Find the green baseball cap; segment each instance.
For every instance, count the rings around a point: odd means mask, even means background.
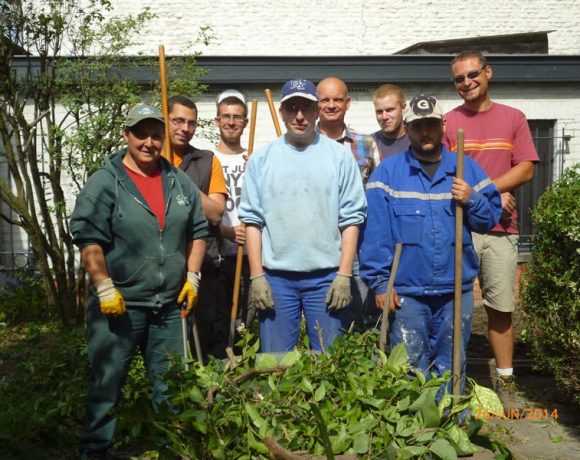
[[[165,122],[164,118],[160,110],[153,106],[145,104],[138,104],[131,109],[128,113],[125,122],[125,127],[129,128],[134,126],[140,122],[146,119],[153,119],[159,121],[164,124]]]

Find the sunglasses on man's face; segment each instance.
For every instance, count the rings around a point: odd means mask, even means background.
[[[282,103],[282,109],[287,112],[291,114],[296,114],[300,111],[304,114],[316,112],[318,109],[317,103],[308,101],[306,102],[299,102],[301,103],[293,102],[286,102]]]
[[[470,72],[464,75],[455,76],[451,79],[453,80],[455,84],[462,84],[465,80],[467,78],[471,80],[472,80],[478,77],[487,67],[487,66],[488,65],[484,66],[480,69],[475,71]]]

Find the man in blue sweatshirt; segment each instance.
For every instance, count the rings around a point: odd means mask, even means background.
[[[287,130],[285,134],[269,145],[253,154],[247,165],[239,213],[240,220],[247,225],[246,236],[251,278],[250,301],[260,312],[260,338],[262,352],[288,351],[296,347],[302,312],[305,316],[310,345],[315,351],[330,346],[347,325],[348,313],[344,311],[351,301],[350,287],[353,261],[358,237],[358,225],[362,223],[366,214],[366,204],[362,182],[357,165],[350,151],[344,146],[318,133],[315,126],[318,115],[318,97],[315,86],[309,80],[290,80],[282,88],[280,114]]]
[[[498,222],[502,211],[500,193],[479,165],[469,158],[464,158],[464,179],[456,178],[457,156],[441,144],[444,131],[443,112],[437,100],[431,96],[420,95],[411,99],[405,111],[405,126],[411,146],[408,150],[383,160],[367,183],[368,218],[361,235],[359,258],[361,265],[361,277],[375,290],[377,307],[391,313],[390,346],[405,342],[411,366],[429,376],[432,371],[438,376],[451,369],[453,328],[455,215],[456,202],[464,208],[462,282],[462,369],[465,365],[465,353],[470,335],[473,309],[473,291],[472,281],[479,271],[479,263],[472,244],[471,231],[486,232]],[[386,299],[386,290],[393,261],[394,245],[402,241],[403,247],[392,299]]]

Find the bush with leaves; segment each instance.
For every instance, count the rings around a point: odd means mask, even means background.
[[[35,323],[45,322],[49,319],[56,319],[48,313],[48,318],[46,310],[47,298],[40,279],[35,274],[25,270],[21,270],[11,273],[13,281],[10,285],[0,286],[0,322],[5,322],[9,324],[26,323],[32,322]]]
[[[376,334],[368,333],[363,335],[349,334],[342,339],[341,343],[326,354],[292,351],[280,358],[270,354],[258,354],[258,343],[251,344],[249,335],[244,338],[244,353],[238,362],[212,361],[204,367],[195,362],[187,372],[179,362],[174,365],[167,376],[170,403],[152,418],[148,399],[144,399],[121,411],[121,432],[131,432],[141,438],[141,446],[150,449],[161,458],[171,458],[176,455],[191,459],[267,459],[274,452],[307,452],[319,458],[330,458],[342,454],[360,455],[364,458],[435,458],[450,459],[476,451],[469,437],[475,437],[482,421],[472,420],[467,430],[460,427],[461,412],[470,404],[471,395],[464,396],[451,408],[449,395],[438,402],[438,393],[450,380],[449,375],[428,380],[418,372],[409,378],[408,358],[404,345],[397,345],[388,356],[376,350]]]
[[[563,389],[580,405],[580,164],[566,170],[561,178],[547,191],[541,196],[532,214],[536,235],[533,243],[532,260],[528,265],[522,285],[521,305],[525,315],[523,337],[532,344],[536,366],[551,370]]]
[[[84,330],[77,328],[61,330],[55,322],[13,327],[0,326],[0,348],[2,355],[0,361],[0,449],[2,459],[48,459],[73,457],[72,452],[76,454],[78,441],[83,422],[88,369],[86,341]]]

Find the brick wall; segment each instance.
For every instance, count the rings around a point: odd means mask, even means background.
[[[216,38],[203,53],[210,55],[380,55],[391,54],[419,42],[481,36],[544,31],[549,33],[549,54],[580,54],[580,31],[577,20],[580,14],[580,3],[576,0],[489,0],[482,2],[455,0],[268,0],[249,2],[242,0],[198,0],[194,2],[145,0],[113,0],[114,14],[136,13],[146,6],[159,16],[146,31],[140,31],[145,45],[134,49],[156,55],[158,43],[164,42],[167,54],[177,54],[189,40],[194,39],[199,26],[211,26]]]

